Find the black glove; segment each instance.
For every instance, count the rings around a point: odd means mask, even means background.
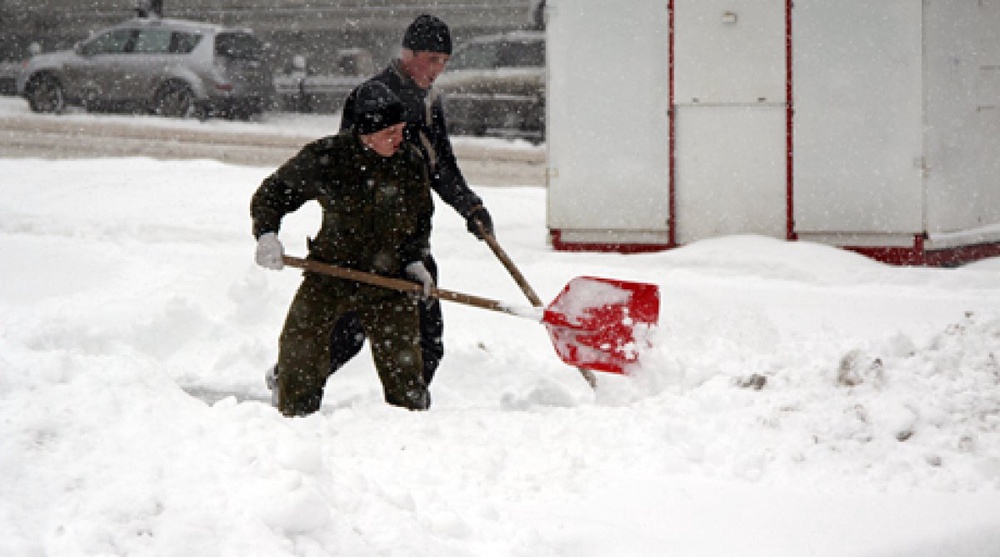
[[[482,227],[489,236],[494,236],[493,222],[489,213],[485,207],[481,205],[476,205],[466,216],[467,226],[467,230],[482,241],[483,237],[476,222],[483,224]]]

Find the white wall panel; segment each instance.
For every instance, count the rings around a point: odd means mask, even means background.
[[[675,0],[675,42],[676,164],[675,179],[677,242],[682,243],[729,234],[757,233],[777,237],[786,237],[786,94],[785,0]]]
[[[712,104],[753,103],[782,103],[786,101],[785,30],[785,0],[675,0],[675,71],[676,77],[675,102],[679,104],[700,103]]]
[[[677,242],[684,243],[731,234],[760,234],[780,238],[785,238],[786,222],[785,107],[762,108],[733,105],[706,107],[679,107],[677,115],[678,154],[677,159]]]
[[[797,0],[793,8],[794,138],[795,221],[798,232],[893,233],[917,233],[923,231],[923,155],[921,3],[910,0]]]
[[[549,163],[548,226],[555,229],[577,229],[656,231],[663,232],[655,241],[666,242],[668,210],[668,14],[665,0],[598,1],[547,0],[548,68],[547,139]]]
[[[972,2],[947,2],[942,0],[925,4],[925,64],[927,173],[926,178],[926,226],[929,233],[947,233],[1000,223],[1000,0],[987,0]]]

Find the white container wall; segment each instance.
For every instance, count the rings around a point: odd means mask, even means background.
[[[954,250],[967,259],[1000,253],[1000,0],[955,1],[945,0],[629,0],[548,0],[548,72],[549,226],[558,249],[611,249],[626,251],[665,248],[719,235],[746,233],[829,242],[900,263],[954,262],[928,254]]]
[[[816,0],[795,2],[794,17],[795,155],[795,224],[799,237],[855,246],[910,246],[915,235],[926,234],[928,249],[997,240],[997,235],[981,228],[1000,222],[1000,130],[997,100],[1000,95],[1000,2],[935,2],[842,0],[836,4]]]
[[[1000,230],[988,231],[981,228],[1000,224],[1000,0],[980,0],[972,2],[925,2],[926,112],[925,143],[927,166],[926,230],[933,245],[948,247],[955,242],[966,243],[1000,238]]]
[[[785,234],[787,185],[785,164],[786,130],[785,0],[757,0],[753,2],[735,2],[731,0],[688,0],[674,2],[674,105],[675,165],[673,189],[675,197],[676,243],[684,244],[704,238],[739,233],[754,233],[781,237]]]
[[[912,243],[912,236],[922,230],[924,199],[923,172],[922,3],[909,0],[840,0],[833,2],[815,0],[797,2],[794,11],[793,41],[794,108],[794,180],[795,228],[800,237],[822,239],[874,245]]]
[[[632,242],[667,243],[669,195],[669,109],[667,53],[668,35],[668,10],[663,0],[605,1],[547,0],[547,139],[549,159],[548,176],[548,226],[562,232],[562,240],[586,243]]]

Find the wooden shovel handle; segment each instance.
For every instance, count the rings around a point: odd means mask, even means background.
[[[488,233],[481,221],[476,220],[476,224],[481,236],[514,279],[534,307],[543,307],[544,303],[528,283],[526,279],[499,244],[493,235]]]
[[[336,266],[316,261],[285,255],[283,259],[285,265],[309,271],[408,293],[422,294],[424,288],[417,283],[346,268]],[[519,316],[526,317],[501,302],[468,294],[441,289],[434,287],[431,295],[439,299],[476,307]]]

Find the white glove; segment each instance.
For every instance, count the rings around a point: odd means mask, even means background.
[[[257,264],[265,268],[275,270],[281,270],[284,265],[282,258],[284,254],[283,246],[278,238],[276,233],[270,232],[261,235],[258,239],[255,256],[255,260]]]
[[[405,266],[405,274],[415,281],[422,284],[423,288],[421,299],[425,301],[430,300],[435,283],[433,278],[422,262],[416,261]]]

